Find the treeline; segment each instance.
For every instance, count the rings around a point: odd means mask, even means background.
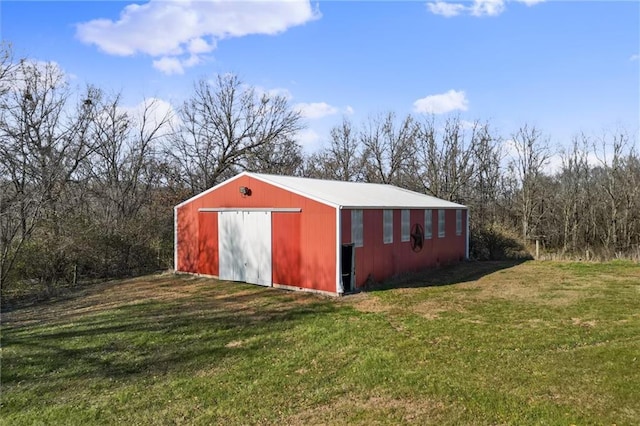
[[[505,137],[496,133],[488,123],[464,121],[457,117],[451,117],[442,122],[430,117],[417,118],[410,115],[398,120],[392,112],[369,120],[357,127],[347,119],[332,129],[328,147],[310,156],[302,173],[308,176],[335,179],[387,183],[468,205],[471,210],[471,255],[478,259],[500,258],[510,254],[505,249],[518,249],[516,240],[526,247],[537,239],[546,251],[561,257],[596,258],[632,257],[640,260],[640,157],[638,151],[638,140],[623,130],[594,137],[583,134],[574,137],[565,148],[554,150],[548,138],[536,127],[525,124],[514,133]]]
[[[517,254],[514,239],[525,245],[538,238],[547,250],[566,255],[585,256],[587,248],[593,256],[640,256],[640,162],[637,139],[623,132],[607,134],[599,138],[583,135],[575,137],[570,147],[560,152],[561,163],[553,170],[547,164],[555,153],[540,129],[524,124],[514,135],[500,136],[488,123],[464,121],[454,116],[441,121],[433,117],[399,116],[390,113],[374,116],[359,124],[345,118],[332,129],[324,149],[306,156],[296,138],[304,126],[303,117],[283,96],[258,92],[231,74],[196,82],[192,93],[182,105],[168,108],[160,100],[147,100],[136,110],[124,108],[120,95],[91,86],[81,90],[71,88],[66,75],[54,64],[14,59],[5,45],[0,58],[0,282],[3,298],[21,293],[52,293],[59,287],[88,280],[127,276],[172,267],[173,254],[173,205],[244,170],[344,180],[388,183],[471,206],[472,256],[480,260]]]

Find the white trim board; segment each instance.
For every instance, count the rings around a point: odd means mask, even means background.
[[[336,213],[335,217],[336,223],[336,236],[335,234],[336,242],[335,240],[336,256],[335,262],[336,274],[335,276],[336,280],[336,292],[339,296],[344,293],[344,289],[341,277],[341,249],[342,245],[341,241],[342,237],[341,226],[342,225],[341,216],[342,209],[338,208],[335,209]]]
[[[261,208],[235,208],[231,207],[229,208],[225,207],[223,208],[199,208],[197,212],[230,212],[234,211],[247,212],[275,212],[294,213],[298,213],[303,210],[300,208],[271,208],[267,207]]]
[[[178,271],[178,208],[174,206],[174,271]]]

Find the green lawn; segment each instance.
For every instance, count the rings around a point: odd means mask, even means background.
[[[1,424],[405,424],[640,424],[640,265],[629,263],[588,264],[532,262],[515,265],[494,262],[461,265],[398,281],[396,287],[336,299],[185,276],[161,275],[96,285],[64,299],[2,313]]]

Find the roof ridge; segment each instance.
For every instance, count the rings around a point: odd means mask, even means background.
[[[350,184],[362,184],[380,186],[387,186],[397,188],[401,188],[391,184],[372,182],[354,181],[349,181],[333,179],[317,178],[313,177],[301,176],[285,175],[281,175],[264,173],[246,172],[255,176],[262,176],[282,178],[286,178],[306,180],[310,180],[328,182],[334,182]]]

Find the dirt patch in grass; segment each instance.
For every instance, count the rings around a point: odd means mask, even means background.
[[[368,313],[413,313],[428,319],[436,319],[446,312],[466,312],[465,304],[474,303],[481,299],[493,298],[496,289],[483,288],[483,282],[477,281],[458,284],[459,288],[477,289],[481,291],[474,294],[458,294],[453,298],[449,297],[445,300],[440,296],[437,287],[411,288],[402,288],[389,290],[391,297],[373,292],[363,293],[347,301],[358,311]],[[505,289],[501,289],[503,296]]]
[[[356,296],[348,296],[353,298],[347,301],[356,309],[362,312],[367,313],[376,313],[385,312],[389,311],[390,307],[389,305],[383,302],[378,298],[366,293],[362,293]]]
[[[589,328],[595,327],[597,322],[594,320],[590,320],[586,321],[580,318],[571,318],[571,320],[573,325],[582,327]]]
[[[435,300],[431,301],[424,301],[417,304],[411,309],[418,314],[427,319],[436,319],[440,317],[440,315],[446,312],[467,312],[463,305],[463,304],[458,301],[438,301]]]
[[[284,423],[290,425],[329,424],[349,424],[353,423],[364,424],[439,424],[451,410],[443,402],[434,400],[411,398],[401,399],[383,396],[374,396],[369,398],[341,399],[328,404],[315,407],[300,412],[288,418]]]
[[[443,312],[454,311],[463,311],[464,309],[461,304],[454,302],[441,301],[437,300],[420,302],[411,306],[407,309],[403,309],[383,301],[374,295],[370,294],[363,294],[356,300],[350,301],[352,306],[358,311],[366,313],[397,313],[408,310],[421,316],[427,319],[437,319]]]

